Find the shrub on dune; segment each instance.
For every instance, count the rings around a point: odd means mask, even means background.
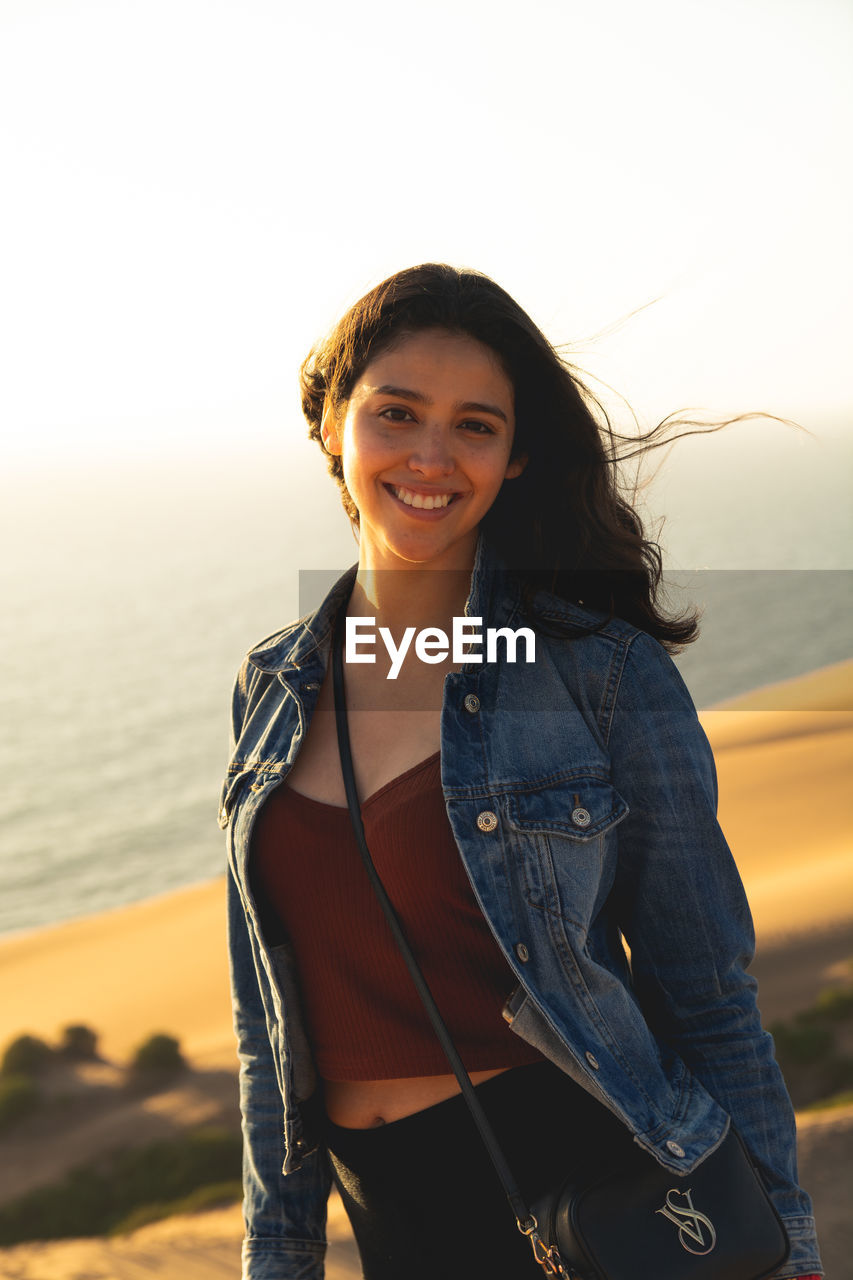
[[[0,1064],[0,1076],[30,1076],[35,1074],[53,1058],[53,1051],[47,1043],[38,1037],[28,1034],[22,1034],[7,1046]]]
[[[81,1024],[73,1024],[65,1027],[63,1031],[59,1051],[62,1056],[73,1061],[94,1061],[98,1059],[97,1044],[97,1034],[90,1028]]]
[[[797,1014],[791,1019],[774,1023],[769,1028],[774,1038],[776,1053],[795,1107],[807,1107],[846,1099],[853,1088],[853,1058],[849,1051],[849,1043],[853,1029],[853,986],[824,990],[813,1007]]]
[[[186,1069],[187,1064],[181,1052],[178,1039],[162,1032],[150,1035],[136,1050],[130,1065],[131,1079],[142,1083],[157,1082],[169,1078]]]

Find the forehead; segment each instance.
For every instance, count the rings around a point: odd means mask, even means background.
[[[474,390],[488,391],[492,398],[500,397],[511,410],[514,400],[513,387],[495,351],[471,336],[435,329],[401,336],[370,360],[355,385],[353,392],[368,395],[380,385],[392,383],[424,392],[431,386],[437,395],[465,389],[466,397]]]

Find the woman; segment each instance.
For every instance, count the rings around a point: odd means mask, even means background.
[[[696,638],[696,618],[667,619],[655,603],[661,557],[617,487],[613,455],[574,374],[517,304],[486,276],[431,264],[398,273],[358,302],[302,367],[303,407],[357,530],[359,558],[316,610],[251,651],[234,692],[232,756],[219,815],[229,834],[229,931],[245,1145],[245,1272],[251,1280],[323,1276],[325,1206],[333,1177],[352,1221],[367,1278],[541,1275],[513,1220],[359,862],[347,808],[336,737],[330,659],[332,627],[341,612],[370,639],[349,648],[345,684],[355,775],[370,850],[523,1192],[533,1198],[627,1130],[662,1166],[687,1173],[719,1144],[732,1118],[758,1165],[792,1242],[781,1278],[821,1272],[810,1202],[797,1185],[793,1112],[755,1003],[752,923],[738,875],[716,818],[716,778],[710,749],[668,650]],[[520,631],[516,654],[500,636],[491,655],[470,638],[475,629]],[[464,648],[441,647],[435,628],[451,637],[455,619],[471,619]],[[530,662],[521,627],[535,636]]]

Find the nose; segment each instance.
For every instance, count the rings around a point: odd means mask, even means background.
[[[450,475],[455,470],[455,461],[453,456],[451,439],[439,424],[426,426],[418,433],[407,463],[411,470],[425,477],[442,477]]]

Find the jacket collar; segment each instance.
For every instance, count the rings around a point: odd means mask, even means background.
[[[258,669],[266,673],[279,674],[315,666],[320,670],[325,668],[331,644],[331,632],[339,609],[347,603],[356,579],[358,565],[354,564],[342,574],[318,608],[312,613],[305,615],[285,630],[270,637],[249,652],[249,661]],[[499,621],[508,621],[514,600],[505,601],[507,590],[514,591],[508,571],[481,531],[478,537],[470,586],[465,608],[465,615],[490,620],[503,613],[507,615]]]

